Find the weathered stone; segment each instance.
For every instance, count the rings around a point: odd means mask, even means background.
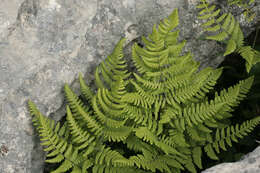
[[[134,0],[55,0],[1,0],[0,7],[0,133],[0,173],[42,173],[44,156],[37,137],[32,127],[26,104],[28,99],[32,99],[44,114],[58,119],[64,115],[64,101],[62,89],[65,83],[73,84],[74,89],[78,87],[75,80],[79,72],[84,73],[88,82],[93,79],[93,71],[98,63],[104,59],[112,50],[117,41],[122,37],[126,36],[129,42],[137,38],[141,35],[147,35],[151,30],[153,23],[158,23],[160,19],[167,16],[175,8],[179,8],[180,20],[181,39],[186,39],[188,43],[184,51],[192,50],[196,60],[202,61],[202,67],[209,66],[216,67],[224,58],[217,53],[223,48],[216,43],[197,39],[201,33],[200,24],[196,17],[197,13],[195,6],[198,0],[144,0],[140,1]],[[242,27],[247,29],[248,33],[253,29],[252,25],[248,26],[242,22]],[[259,5],[255,8],[259,17]]]
[[[244,156],[240,161],[232,163],[223,163],[205,170],[206,171],[202,171],[202,173],[241,173],[259,173],[260,171],[260,147],[258,147],[252,152]]]

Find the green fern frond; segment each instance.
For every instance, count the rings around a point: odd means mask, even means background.
[[[81,159],[79,155],[78,154],[78,150],[66,141],[63,137],[58,135],[60,125],[57,124],[56,127],[54,120],[52,120],[42,115],[36,107],[34,103],[28,100],[28,104],[30,112],[33,117],[33,122],[36,127],[42,142],[41,145],[45,146],[45,151],[49,151],[49,154],[46,156],[50,158],[44,161],[51,163],[58,163],[62,162],[60,166],[54,171],[52,171],[52,173],[56,173],[65,172],[71,168],[72,167],[77,167],[79,170],[79,167]]]
[[[196,169],[195,165],[193,163],[192,157],[188,157],[185,161],[184,159],[183,165],[184,163],[184,166],[188,171],[192,173],[196,173],[197,172]]]
[[[90,87],[86,85],[86,84],[83,79],[82,75],[80,72],[79,77],[80,89],[83,96],[86,100],[91,101],[92,97],[93,99],[94,94]]]
[[[190,81],[189,85],[187,85],[172,92],[172,95],[174,95],[174,98],[178,103],[183,102],[185,103],[186,100],[191,99],[194,97],[199,98],[201,98],[205,96],[205,94],[209,92],[213,87],[216,83],[217,79],[220,77],[222,70],[223,69],[213,70],[208,68],[201,71],[195,76],[194,75],[194,79]]]
[[[244,98],[245,98],[247,93],[248,93],[250,88],[251,88],[254,78],[255,77],[250,77],[250,78],[240,81],[239,83],[234,86],[230,87],[226,90],[227,89],[224,89],[218,94],[219,93],[215,93],[215,97],[214,101],[216,104],[219,103],[224,103],[227,107],[224,107],[226,108],[222,110],[227,110],[228,107],[233,107],[237,106],[239,102],[240,101]]]
[[[109,147],[105,148],[103,147],[97,154],[95,158],[95,164],[98,165],[102,165],[104,164],[108,166],[111,165],[118,167],[116,166],[133,166],[133,162],[127,159],[118,152],[111,150]]]
[[[124,112],[123,113],[123,108],[125,105],[122,98],[122,100],[118,100],[119,98],[116,99],[120,102],[113,103],[107,96],[108,90],[103,88],[98,90],[96,95],[93,97],[92,102],[93,108],[95,112],[95,114],[97,118],[105,128],[103,129],[105,130],[104,135],[110,141],[121,141],[127,138],[131,131],[130,127],[125,126],[125,124],[127,120],[126,116],[121,116]],[[118,92],[116,95],[119,96]]]
[[[97,92],[97,96],[94,97],[92,101],[94,102],[94,99],[97,100],[100,106],[105,113],[115,118],[124,118],[122,117],[123,111],[123,109],[126,104],[122,101],[124,100],[119,101],[118,99],[116,100],[117,99],[110,100],[110,98],[114,97],[111,95],[107,95],[112,92],[110,92],[106,89],[99,89]],[[97,105],[95,104],[97,106],[94,106],[98,109]],[[97,110],[98,111],[100,112],[101,111]]]
[[[121,173],[121,172],[128,173],[147,173],[149,172],[145,171],[138,169],[130,167],[125,166],[123,167],[118,167],[103,165],[95,165],[92,170],[93,172],[94,173]]]
[[[157,96],[151,95],[152,94],[148,92],[148,93],[138,84],[132,80],[131,81],[131,82],[134,86],[136,89],[138,94],[142,97],[146,99],[149,104],[148,105],[148,106],[154,103],[158,98],[155,97]]]
[[[151,117],[152,119],[152,109],[147,109],[143,106],[145,108],[139,107],[135,106],[137,105],[132,105],[131,104],[127,105],[124,109],[124,111],[127,117],[135,122],[136,124],[141,125],[147,125],[148,123],[148,119],[149,121]]]
[[[166,172],[171,173],[174,169],[176,172],[184,169],[182,165],[173,157],[166,155],[161,155],[150,157],[148,157],[144,155],[138,154],[139,155],[130,157],[130,160],[132,160],[138,168],[141,168],[155,172],[156,170],[157,169],[162,172]]]
[[[83,111],[89,114],[93,113],[90,111],[90,107],[89,107],[83,103],[83,101],[72,91],[68,85],[69,84],[65,84],[64,89],[67,102],[69,105],[73,113],[74,114],[75,114],[77,119],[80,119],[84,121],[82,117],[82,116],[77,109],[77,107],[81,107]]]
[[[118,142],[123,141],[129,136],[132,131],[132,128],[131,127],[123,126],[122,127],[116,128],[110,128],[108,127],[104,128],[104,137],[108,139],[109,143],[111,141],[116,141]]]
[[[107,125],[105,126],[117,128],[122,127],[125,123],[126,119],[124,120],[117,120],[113,119],[106,115],[104,115],[98,107],[97,102],[96,96],[94,96],[92,104],[98,119],[103,123],[101,124]],[[105,103],[98,101],[100,102],[98,103],[103,103],[102,105],[100,106],[104,107]]]
[[[179,23],[178,11],[176,8],[169,16],[169,17],[162,20],[158,26],[158,30],[161,35],[165,37],[166,37],[170,32],[171,31],[177,27]]]
[[[154,155],[158,155],[159,151],[159,150],[145,142],[141,139],[132,134],[128,136],[125,141],[126,144],[128,149],[133,150],[137,152],[142,152],[147,151],[153,154]]]
[[[260,62],[260,57],[256,50],[255,50],[249,46],[244,46],[240,48],[239,47],[238,51],[241,56],[246,60],[246,69],[248,73],[254,64],[255,65],[258,62]]]
[[[203,137],[203,133],[201,132],[196,128],[187,128],[186,131],[189,136],[192,140],[192,141],[201,142],[205,142],[206,140],[207,139]]]
[[[224,57],[234,52],[236,52],[240,54],[246,61],[246,66],[247,72],[249,72],[251,68],[255,63],[253,63],[256,57],[253,50],[250,46],[244,46],[244,36],[239,25],[239,23],[231,13],[224,13],[221,15],[219,15],[220,11],[215,9],[215,5],[211,5],[206,1],[208,0],[201,0],[199,5],[197,6],[200,10],[198,18],[200,19],[204,19],[207,21],[201,25],[204,27],[204,30],[209,32],[213,34],[206,36],[206,39],[219,41],[227,44],[226,49],[224,53]],[[228,3],[231,4],[239,4],[248,5],[245,3],[241,3],[241,0],[232,0]]]
[[[83,129],[79,126],[77,122],[74,118],[69,107],[68,106],[66,107],[67,111],[67,121],[69,125],[70,129],[70,132],[72,136],[72,142],[79,145],[78,147],[79,151],[81,149],[83,149],[89,146],[89,144],[93,143],[94,139],[95,141],[95,136],[91,135],[88,131]]]
[[[206,151],[210,158],[211,157],[212,157],[216,158],[218,157],[214,157],[214,153],[213,148],[215,149],[218,154],[220,151],[220,149],[227,150],[226,146],[232,146],[232,141],[237,142],[238,142],[238,138],[242,138],[247,135],[259,124],[260,124],[260,117],[259,117],[254,118],[254,119],[246,121],[240,125],[236,124],[235,126],[229,126],[225,128],[219,129],[216,130],[215,134],[215,138],[214,142],[210,143],[207,145],[207,149],[205,148]]]
[[[93,113],[92,112],[88,112],[86,107],[83,103],[69,87],[66,83],[65,88],[65,92],[68,103],[70,107],[70,109],[78,122],[80,122],[80,126],[84,128],[84,125],[86,128],[86,123],[89,128],[93,128],[91,130],[97,134],[101,135],[102,128],[98,122],[96,121],[95,117],[89,116]]]
[[[124,60],[123,59],[123,46],[125,42],[125,39],[123,39],[119,41],[115,47],[112,54],[110,54],[104,62],[103,62],[96,68],[95,77],[96,86],[99,88],[106,88],[106,86],[111,88],[111,86],[112,82],[118,80],[118,78],[125,79],[130,75],[126,69],[126,65]],[[102,75],[102,80],[100,77],[100,72]],[[104,84],[103,79],[106,83],[106,85]]]
[[[177,151],[177,150],[170,146],[158,140],[158,139],[150,130],[145,127],[141,127],[139,128],[134,130],[137,137],[138,137],[149,143],[158,147],[163,150],[166,154],[176,154],[183,157],[185,156]]]
[[[159,139],[168,145],[172,146],[173,147],[188,147],[190,146],[186,141],[184,134],[177,130],[169,130],[169,136],[164,135],[160,137],[161,138]]]
[[[237,46],[235,41],[232,39],[231,38],[228,42],[225,53],[224,52],[224,56],[226,56],[230,54],[235,51]]]
[[[151,103],[142,96],[140,95],[136,92],[134,93],[128,93],[122,98],[123,100],[124,101],[128,103],[132,104],[136,106],[139,106],[140,105],[145,108],[151,108]]]
[[[219,96],[216,92],[215,97],[215,99],[208,102],[208,101],[195,104],[191,104],[186,107],[184,107],[181,112],[179,109],[175,109],[171,107],[168,107],[165,112],[161,115],[160,123],[165,124],[163,123],[168,123],[172,121],[176,124],[180,125],[182,126],[177,126],[177,128],[185,130],[185,125],[182,123],[184,123],[190,126],[197,125],[203,122],[207,119],[217,118],[221,118],[218,116],[222,115],[226,116],[225,112],[232,111],[232,107],[236,106],[239,102],[240,100],[244,98],[246,94],[249,90],[252,84],[253,80],[252,76],[251,78],[248,79],[241,82],[233,87],[229,87],[228,91],[224,90],[220,92]],[[221,114],[217,116],[219,117],[214,117],[218,114]]]

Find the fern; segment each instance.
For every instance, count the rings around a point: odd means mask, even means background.
[[[213,142],[207,144],[204,148],[210,158],[214,159],[218,159],[218,157],[216,155],[215,150],[218,154],[220,151],[220,149],[225,150],[227,150],[227,146],[232,146],[232,141],[237,142],[238,142],[238,138],[242,138],[252,131],[260,121],[260,118],[258,117],[251,120],[246,121],[242,124],[240,125],[236,124],[235,126],[230,126],[216,130],[215,135],[215,141],[211,141]]]
[[[226,49],[224,55],[224,57],[234,52],[239,53],[246,61],[246,69],[248,73],[253,65],[260,61],[260,59],[257,55],[257,52],[249,46],[244,46],[244,36],[239,25],[239,23],[231,13],[221,13],[221,9],[216,9],[216,5],[212,5],[206,0],[200,0],[200,4],[196,6],[200,10],[198,18],[206,21],[202,25],[204,31],[211,33],[209,36],[206,36],[206,39],[222,42],[226,44]],[[232,0],[228,2],[231,4],[241,4],[243,0]],[[251,0],[250,3],[254,3]]]
[[[255,3],[255,0],[228,0],[228,4],[231,5],[235,5],[243,9],[243,14],[246,18],[248,22],[252,21],[256,16],[256,15],[257,14],[252,11],[250,6]]]
[[[78,154],[78,149],[72,146],[69,142],[65,140],[62,133],[59,133],[61,129],[60,130],[60,126],[59,122],[56,126],[54,120],[49,119],[42,115],[36,107],[31,101],[28,102],[29,106],[30,112],[33,117],[33,122],[36,127],[37,125],[37,130],[39,134],[39,136],[41,136],[42,145],[47,147],[43,150],[49,152],[47,156],[52,158],[47,159],[46,162],[51,163],[58,163],[62,162],[59,168],[51,173],[65,172],[71,168],[73,167],[73,170],[80,170],[79,164],[83,159],[84,158],[79,155]]]
[[[33,123],[39,134],[44,150],[48,152],[46,162],[61,164],[53,173],[69,172],[74,173],[113,173],[142,173],[155,172],[180,173],[184,170],[195,173],[197,168],[202,169],[203,165],[201,158],[204,151],[212,159],[218,159],[217,155],[221,150],[225,150],[240,138],[244,137],[260,123],[259,116],[240,124],[231,125],[224,121],[232,116],[231,112],[247,94],[253,82],[253,77],[244,80],[235,85],[216,93],[209,100],[208,93],[213,90],[216,83],[223,70],[208,68],[198,71],[199,63],[193,60],[191,53],[181,53],[186,41],[178,41],[178,11],[174,10],[170,16],[160,22],[158,26],[154,25],[153,31],[147,38],[143,37],[144,48],[135,44],[132,48],[132,61],[136,68],[136,73],[129,73],[123,55],[124,38],[117,44],[112,54],[98,66],[95,73],[97,90],[93,91],[84,81],[81,73],[79,77],[80,88],[82,95],[78,97],[66,83],[64,89],[67,102],[66,111],[66,122],[62,125],[42,115],[30,100],[28,103]],[[241,54],[245,54],[247,47],[243,46],[243,39],[234,37],[234,45],[230,45],[229,52],[232,52],[235,46]],[[231,33],[240,32],[237,24],[231,14],[222,17],[225,23],[218,27],[223,28],[227,24],[226,19],[235,22],[232,31],[227,27],[227,36]],[[201,13],[205,18],[217,16],[218,12],[214,11],[215,6],[203,9]],[[219,40],[222,40],[221,36],[211,36]],[[207,14],[207,10],[213,12]]]

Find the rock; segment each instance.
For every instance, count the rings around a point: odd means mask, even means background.
[[[93,71],[98,63],[104,59],[111,51],[119,39],[126,36],[129,43],[141,35],[147,35],[151,30],[151,26],[162,18],[167,16],[175,8],[179,8],[180,18],[181,39],[186,39],[188,43],[185,50],[192,50],[196,59],[202,61],[202,67],[209,66],[215,67],[223,60],[223,56],[216,56],[222,47],[213,42],[195,40],[201,33],[196,15],[195,5],[198,0],[144,0],[140,1],[134,0],[65,0],[2,0],[0,6],[0,133],[0,173],[39,173],[43,172],[44,155],[37,136],[32,126],[26,103],[30,98],[37,104],[41,112],[58,120],[64,115],[64,98],[62,89],[65,83],[69,83],[76,89],[78,85],[75,81],[79,72],[84,73],[89,83],[93,78]],[[248,28],[253,29],[251,24]]]
[[[241,173],[259,173],[260,171],[260,146],[253,151],[242,158],[242,160],[232,163],[223,163],[205,170],[206,171],[202,171],[202,173]]]

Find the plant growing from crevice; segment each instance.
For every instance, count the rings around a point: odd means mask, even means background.
[[[28,102],[29,108],[33,123],[37,130],[47,155],[46,163],[59,163],[59,167],[51,172],[54,173],[68,172],[77,173],[109,173],[119,172],[130,173],[161,172],[176,173],[186,170],[190,172],[196,172],[204,166],[201,160],[203,152],[211,159],[218,159],[217,153],[223,150],[227,150],[232,144],[250,133],[260,122],[260,117],[256,117],[239,124],[231,125],[229,120],[232,116],[231,112],[246,96],[253,82],[253,77],[242,80],[227,89],[216,92],[211,97],[207,94],[214,90],[214,86],[222,72],[222,68],[216,69],[208,68],[198,71],[199,63],[193,60],[191,53],[182,54],[182,49],[185,45],[185,41],[178,42],[179,30],[176,29],[178,25],[178,11],[174,10],[170,16],[162,20],[158,26],[154,25],[152,33],[147,38],[143,37],[144,48],[135,44],[132,48],[132,61],[136,69],[135,73],[129,72],[123,56],[123,50],[124,38],[117,44],[112,54],[97,67],[95,74],[96,91],[94,91],[85,83],[80,73],[79,80],[82,98],[78,97],[70,88],[67,83],[64,88],[67,102],[66,111],[66,121],[63,125],[41,114],[32,100]]]

